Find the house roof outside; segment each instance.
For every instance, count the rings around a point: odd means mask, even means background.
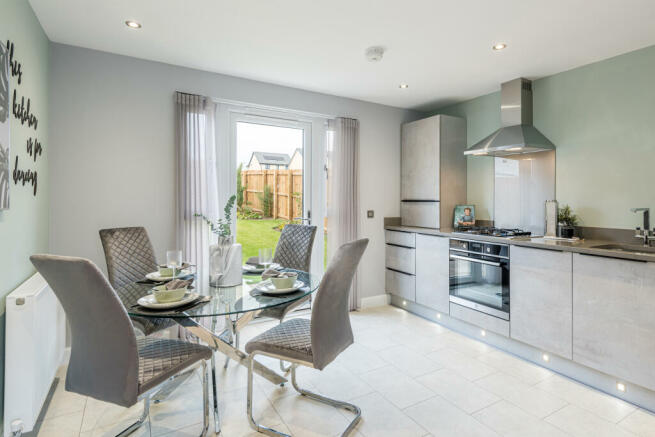
[[[282,153],[256,152],[254,151],[248,164],[250,164],[255,156],[260,165],[266,165],[264,164],[273,165],[282,165],[286,166],[291,162],[291,158],[288,154]]]

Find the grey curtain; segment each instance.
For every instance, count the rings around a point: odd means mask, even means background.
[[[177,92],[175,96],[176,114],[176,131],[178,166],[177,171],[177,248],[182,250],[184,259],[196,264],[199,272],[208,271],[208,253],[210,242],[213,237],[207,226],[201,218],[195,217],[196,213],[205,215],[213,221],[218,218],[218,199],[215,134],[215,119],[216,105],[210,98]]]
[[[358,169],[359,153],[359,124],[358,120],[346,118],[338,118],[328,123],[328,255],[330,259],[342,244],[358,239],[359,223],[359,173]],[[353,281],[349,304],[351,310],[358,310],[361,306],[361,299],[358,274],[356,274]]]

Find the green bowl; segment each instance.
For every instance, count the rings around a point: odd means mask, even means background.
[[[184,288],[169,290],[166,289],[166,285],[162,285],[153,288],[152,291],[156,301],[159,303],[167,303],[176,302],[182,300],[187,291],[187,288]]]

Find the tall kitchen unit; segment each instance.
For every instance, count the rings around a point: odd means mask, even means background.
[[[402,128],[401,151],[401,222],[403,226],[411,226],[431,228],[453,227],[453,213],[455,205],[467,203],[466,157],[463,153],[466,148],[466,121],[462,118],[443,115],[438,115],[404,124]]]

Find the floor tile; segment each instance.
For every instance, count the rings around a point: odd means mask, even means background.
[[[378,393],[373,393],[353,400],[354,404],[361,408],[362,412],[362,419],[356,429],[362,434],[367,437],[422,437],[428,432],[406,415]],[[349,421],[352,416],[348,415]]]
[[[488,406],[500,400],[500,398],[469,381],[450,369],[443,369],[418,378],[417,381],[463,410],[470,414]]]
[[[311,390],[304,382],[309,382],[315,389],[320,394],[328,397],[346,401],[372,392],[375,390],[362,380],[360,376],[355,375],[343,366],[332,363],[321,371],[304,367],[298,368],[298,383],[301,388],[305,388]]]
[[[547,391],[565,400],[570,403],[585,409],[610,422],[617,423],[636,410],[636,407],[626,402],[559,375],[554,375],[535,386],[538,388]]]
[[[450,347],[448,347],[431,353],[426,356],[436,362],[442,367],[450,369],[456,372],[467,379],[473,381],[491,374],[497,372],[496,369],[483,363],[479,360],[473,359],[470,356]]]
[[[43,420],[42,422],[37,424],[38,434],[39,437],[75,437],[79,436],[83,416],[83,412],[78,412],[74,413],[64,414],[52,418]]]
[[[639,409],[638,409],[620,422],[618,426],[634,434],[639,437],[655,437],[655,414]]]
[[[334,363],[339,364],[346,368],[354,374],[360,374],[384,367],[388,364],[388,363],[378,356],[378,354],[372,350],[358,343],[354,343],[341,353]]]
[[[75,393],[66,391],[65,388],[65,383],[63,379],[59,380],[51,398],[48,409],[44,417],[44,420],[50,419],[55,417],[83,411],[86,405],[86,397]]]
[[[574,437],[634,437],[634,434],[625,431],[615,424],[599,417],[575,405],[570,405],[549,416],[544,420],[570,434]]]
[[[392,366],[388,366],[381,369],[375,370],[361,375],[362,379],[396,406],[401,409],[405,408],[427,399],[435,395],[432,391],[414,380]]]
[[[567,405],[566,401],[550,393],[533,386],[528,385],[513,377],[500,372],[490,375],[476,381],[476,384],[488,391],[510,402],[536,417],[543,418],[562,408]]]
[[[498,350],[494,350],[479,356],[479,360],[503,372],[515,377],[528,384],[533,385],[539,383],[554,374],[549,370]]]
[[[423,355],[403,345],[398,346],[391,347],[378,352],[378,354],[382,359],[391,364],[410,377],[415,377],[429,373],[443,367],[434,361],[429,359]]]
[[[535,417],[529,414],[520,408],[504,400],[498,402],[472,415],[479,421],[495,431],[500,435],[522,437],[526,436],[535,437],[568,437],[565,433],[554,426]]]
[[[411,418],[429,432],[433,437],[498,437],[498,434],[444,399],[438,396],[408,408],[403,411]]]
[[[325,404],[315,401],[303,396],[287,396],[277,400],[273,403],[274,407],[293,436],[304,436],[311,437],[334,436],[339,434],[347,427],[349,420],[335,408]]]

